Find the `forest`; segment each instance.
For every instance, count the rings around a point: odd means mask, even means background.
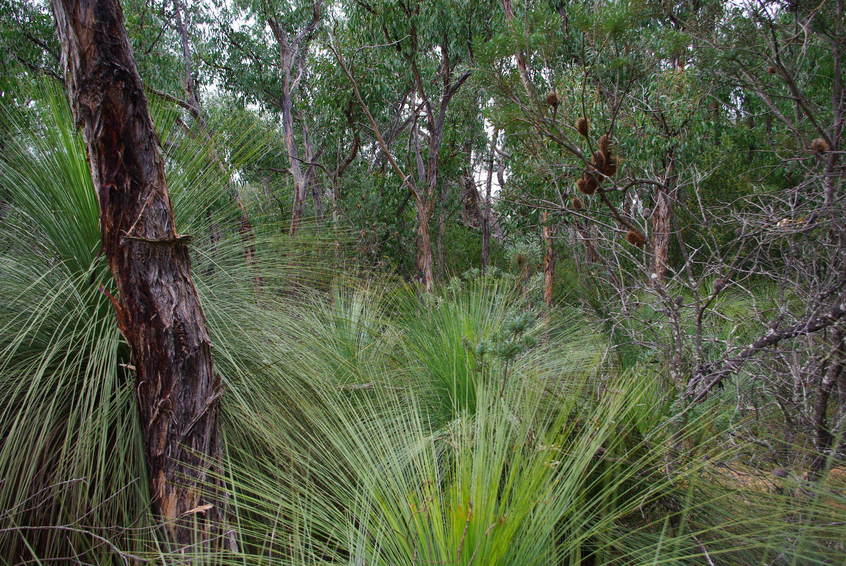
[[[846,563],[846,0],[0,0],[0,565],[686,566],[795,566]]]

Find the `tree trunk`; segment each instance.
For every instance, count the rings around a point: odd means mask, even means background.
[[[656,282],[664,283],[668,271],[669,251],[672,221],[672,203],[671,188],[674,182],[673,178],[675,166],[674,157],[674,151],[670,150],[667,156],[667,166],[662,185],[656,189],[654,208],[652,216],[652,266],[651,273],[656,276]]]
[[[323,151],[315,152],[310,140],[310,133],[306,124],[303,124],[303,143],[305,152],[306,170],[306,186],[311,189],[312,196],[314,207],[315,216],[318,221],[322,222],[324,215],[324,211],[321,186],[319,186],[315,172],[316,167],[315,162]]]
[[[541,214],[542,230],[542,237],[544,244],[544,301],[549,306],[553,305],[554,277],[556,260],[553,237],[554,233],[554,227],[549,222],[549,213],[545,211]]]
[[[419,276],[424,288],[425,292],[431,292],[434,287],[433,264],[433,257],[431,243],[431,238],[429,228],[431,213],[430,206],[425,202],[418,198],[416,203],[417,215],[417,267]]]
[[[446,227],[448,216],[448,209],[447,204],[449,189],[448,183],[444,189],[440,202],[437,221],[436,245],[438,264],[438,276],[441,281],[445,280],[447,273],[447,256],[445,247],[446,233]]]
[[[653,254],[652,261],[652,273],[656,275],[657,281],[661,282],[665,281],[667,272],[671,224],[671,207],[668,193],[664,187],[661,187],[656,190],[654,209],[652,216],[652,250]]]
[[[289,159],[289,170],[294,181],[294,193],[292,215],[289,232],[291,236],[297,233],[302,217],[306,191],[308,187],[308,173],[302,171],[294,130],[293,94],[304,74],[304,58],[310,38],[321,18],[322,10],[322,0],[316,0],[313,5],[313,14],[309,23],[296,34],[290,34],[284,30],[275,16],[269,17],[267,22],[276,40],[279,52],[278,67],[281,73],[282,83],[279,104],[281,110],[284,141]]]
[[[536,99],[535,89],[529,77],[527,62],[527,58],[522,48],[518,46],[515,51],[515,56],[520,78],[524,88],[531,101]],[[503,0],[503,7],[508,25],[512,27],[515,16],[512,5],[511,0]]]
[[[186,236],[178,236],[164,175],[163,162],[142,86],[123,23],[122,9],[116,0],[52,0],[71,103],[87,147],[92,176],[101,207],[102,244],[120,296],[113,300],[120,329],[131,348],[137,375],[136,390],[149,472],[154,512],[168,522],[169,535],[181,544],[192,541],[192,529],[175,521],[188,514],[209,522],[219,516],[219,509],[211,507],[202,513],[204,487],[209,481],[210,461],[219,455],[217,420],[221,384],[213,369],[210,340],[192,276]]]
[[[253,267],[255,252],[255,234],[246,209],[237,188],[231,181],[231,177],[219,153],[204,116],[202,107],[197,90],[197,83],[194,77],[193,57],[191,52],[190,39],[183,13],[184,8],[182,1],[175,1],[174,6],[174,13],[177,27],[180,37],[183,61],[183,87],[185,91],[187,108],[195,121],[210,152],[222,175],[226,177],[228,189],[234,203],[239,210],[238,230],[244,243],[244,256],[248,266]],[[220,231],[216,226],[212,226],[212,239],[215,244],[220,238],[218,233],[216,238],[215,231]]]
[[[829,401],[833,389],[843,371],[846,360],[846,334],[842,329],[838,329],[834,332],[833,341],[833,351],[831,352],[829,364],[821,382],[815,406],[814,422],[816,453],[811,463],[809,476],[812,480],[820,477],[829,457],[833,442],[834,436],[828,424],[828,411]]]
[[[294,182],[294,188],[292,212],[289,234],[294,236],[299,228],[303,213],[306,187],[306,177],[301,167],[295,139],[293,119],[293,103],[290,90],[290,77],[285,77],[283,81],[281,100],[284,141],[289,160],[289,170]]]
[[[482,237],[481,262],[481,267],[482,273],[486,271],[489,264],[490,230],[491,206],[491,196],[494,167],[495,155],[499,132],[499,130],[495,130],[492,138],[490,151],[487,163],[487,171],[481,227]]]
[[[181,0],[174,2],[174,14],[178,32],[179,32],[183,61],[183,86],[187,99],[187,103],[192,115],[199,123],[205,129],[205,122],[202,115],[201,106],[197,92],[193,69],[193,60],[190,47],[190,40],[187,27],[184,20],[183,11],[183,6]]]

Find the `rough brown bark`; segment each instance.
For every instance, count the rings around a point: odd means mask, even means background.
[[[658,281],[663,282],[666,278],[669,255],[669,246],[671,230],[671,216],[672,210],[669,196],[664,187],[659,187],[656,192],[654,210],[652,216],[652,250],[653,254],[651,272],[656,275]]]
[[[220,381],[214,372],[206,323],[193,281],[186,237],[177,234],[164,175],[163,163],[141,82],[124,27],[122,9],[116,0],[52,0],[70,99],[87,147],[91,171],[101,208],[102,244],[117,286],[118,298],[113,300],[120,329],[131,347],[137,374],[136,389],[155,513],[168,522],[169,535],[179,543],[190,542],[193,532],[175,521],[188,515],[208,521],[219,515],[216,507],[205,509],[201,486],[209,479],[210,461],[219,454],[217,422]]]

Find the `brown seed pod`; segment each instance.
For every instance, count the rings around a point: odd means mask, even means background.
[[[771,65],[772,66],[769,66],[767,70],[769,74],[773,74],[773,75],[777,73],[777,69],[775,66]]]
[[[610,139],[607,134],[603,134],[599,139],[599,148],[602,153],[607,156],[610,152],[609,149],[610,143]]]
[[[584,208],[584,204],[582,200],[578,197],[574,197],[572,200],[572,208],[577,211],[579,211],[583,209]]]
[[[827,141],[822,138],[814,138],[811,143],[811,148],[817,153],[824,153],[830,150],[830,147]]]
[[[587,137],[589,129],[587,118],[581,117],[577,119],[575,125],[576,129],[582,136]]]
[[[556,107],[558,106],[560,102],[556,92],[551,90],[546,97],[546,102],[549,106]]]
[[[577,189],[584,194],[591,195],[595,193],[598,183],[595,175],[585,173],[577,182]]]
[[[631,244],[641,249],[646,242],[645,236],[640,232],[631,228],[626,235],[626,240]]]

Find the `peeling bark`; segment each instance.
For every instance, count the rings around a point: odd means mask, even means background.
[[[201,489],[209,481],[210,461],[219,455],[217,420],[221,382],[214,372],[206,322],[193,281],[186,236],[178,236],[164,175],[163,162],[139,75],[126,34],[121,7],[116,0],[52,0],[71,104],[86,143],[94,185],[100,201],[102,242],[119,294],[113,301],[120,329],[130,346],[137,373],[136,391],[150,479],[154,512],[168,523],[169,535],[180,544],[191,542],[193,530],[175,521],[188,514],[202,522],[219,518],[219,509],[212,507],[200,514],[195,510],[206,502]]]
[[[669,256],[669,245],[671,229],[671,207],[668,194],[664,188],[661,187],[656,191],[654,211],[652,215],[652,232],[651,236],[652,246],[652,267],[651,271],[656,275],[658,281],[663,282],[666,278]]]
[[[663,184],[656,189],[654,209],[652,216],[652,233],[651,237],[652,249],[652,262],[651,271],[656,277],[656,281],[663,283],[666,279],[669,263],[669,250],[672,226],[672,200],[671,189],[675,167],[674,152],[670,151],[668,155],[667,166],[664,178]]]

